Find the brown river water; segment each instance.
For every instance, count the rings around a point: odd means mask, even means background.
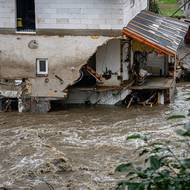
[[[187,121],[190,107],[190,101],[186,99],[190,97],[190,84],[185,83],[178,85],[177,92],[174,103],[169,105],[148,107],[137,106],[127,109],[124,107],[76,107],[68,108],[62,111],[54,112],[46,114],[34,114],[4,113],[0,113],[0,189],[17,190],[17,189],[30,190],[54,190],[110,190],[115,189],[116,184],[122,178],[114,172],[117,165],[131,159],[135,159],[134,149],[137,147],[138,142],[128,142],[126,139],[128,135],[139,132],[143,134],[149,134],[153,139],[171,138],[175,138],[174,127],[171,127],[175,121],[167,120],[168,116],[176,113],[185,114]]]

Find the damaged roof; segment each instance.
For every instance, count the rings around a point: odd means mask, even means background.
[[[186,23],[169,17],[164,17],[153,13],[148,11],[142,11],[142,12],[138,14],[135,18],[131,20],[127,26],[123,29],[123,34],[134,39],[154,48],[160,52],[163,53],[172,55],[176,55],[179,46],[184,39],[189,28],[189,24]]]

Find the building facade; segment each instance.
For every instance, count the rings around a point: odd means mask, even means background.
[[[71,32],[77,33],[81,30],[91,31],[97,32],[93,34],[96,34],[102,30],[120,30],[138,13],[142,10],[146,9],[147,5],[147,0],[137,0],[139,1],[131,0],[56,0],[54,1],[48,0],[0,0],[0,30],[8,30],[14,32],[18,26],[17,23],[19,18],[23,19],[23,22],[27,22],[28,16],[35,24],[35,28],[37,32],[50,32],[52,29],[54,34],[55,33],[61,30],[62,34],[65,32],[71,36]],[[82,31],[82,36],[87,34],[83,31]],[[108,36],[108,33],[103,33]]]
[[[60,0],[0,0],[0,78],[1,82],[0,87],[1,97],[6,98],[17,98],[19,101],[19,111],[25,111],[31,108],[26,108],[28,104],[27,101],[35,101],[37,107],[41,100],[49,105],[49,100],[63,99],[67,102],[83,103],[87,102],[105,104],[115,104],[124,98],[130,92],[125,88],[121,90],[121,86],[129,79],[127,54],[130,54],[129,50],[129,44],[127,39],[122,39],[121,34],[122,28],[127,25],[129,21],[141,11],[147,8],[147,0]],[[74,101],[76,94],[79,98],[78,93],[81,97]],[[85,87],[86,92],[80,90]],[[48,110],[50,106],[45,106]],[[89,92],[91,97],[89,100]]]

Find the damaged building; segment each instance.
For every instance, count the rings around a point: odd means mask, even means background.
[[[129,100],[128,105],[129,107],[132,101],[137,101],[142,104],[161,104],[170,103],[173,99],[176,87],[176,80],[181,73],[181,49],[183,49],[189,37],[189,24],[178,20],[167,17],[160,16],[148,11],[143,11],[133,18],[129,23],[123,30],[124,36],[131,39],[131,71],[136,79],[135,80],[135,84],[130,87],[132,91],[130,102]]]
[[[19,112],[32,111],[48,111],[51,107],[50,103],[57,100],[61,100],[67,103],[76,103],[109,104],[113,105],[125,98],[128,94],[129,90],[121,86],[124,81],[128,80],[127,63],[122,64],[122,49],[129,41],[121,39],[122,29],[128,22],[142,10],[146,9],[147,5],[147,1],[143,0],[136,1],[132,0],[106,0],[102,1],[96,0],[58,0],[54,1],[46,0],[0,0],[0,86],[0,92],[1,98],[0,105],[0,109],[5,111],[8,110],[15,101],[18,103],[18,108]]]
[[[16,108],[20,112],[32,111],[35,112],[48,112],[51,108],[51,103],[57,101],[66,104],[94,104],[113,105],[124,103],[129,107],[135,101],[149,103],[156,97],[158,103],[162,104],[170,101],[175,87],[175,83],[177,63],[177,51],[186,34],[188,29],[188,25],[179,21],[174,20],[161,17],[147,11],[142,11],[147,9],[147,1],[143,0],[106,0],[102,1],[96,0],[58,0],[54,1],[46,0],[0,0],[0,110],[7,111],[12,108]],[[137,100],[141,91],[146,100]]]

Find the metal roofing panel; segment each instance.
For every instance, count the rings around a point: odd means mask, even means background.
[[[138,14],[135,18],[131,20],[127,26],[125,27],[123,31],[124,35],[126,35],[142,42],[148,42],[148,46],[152,44],[156,49],[162,50],[166,53],[172,54],[176,54],[176,53],[181,42],[183,41],[186,34],[189,28],[189,24],[186,23],[169,17],[164,17],[153,13],[148,11],[142,11],[142,12]]]

